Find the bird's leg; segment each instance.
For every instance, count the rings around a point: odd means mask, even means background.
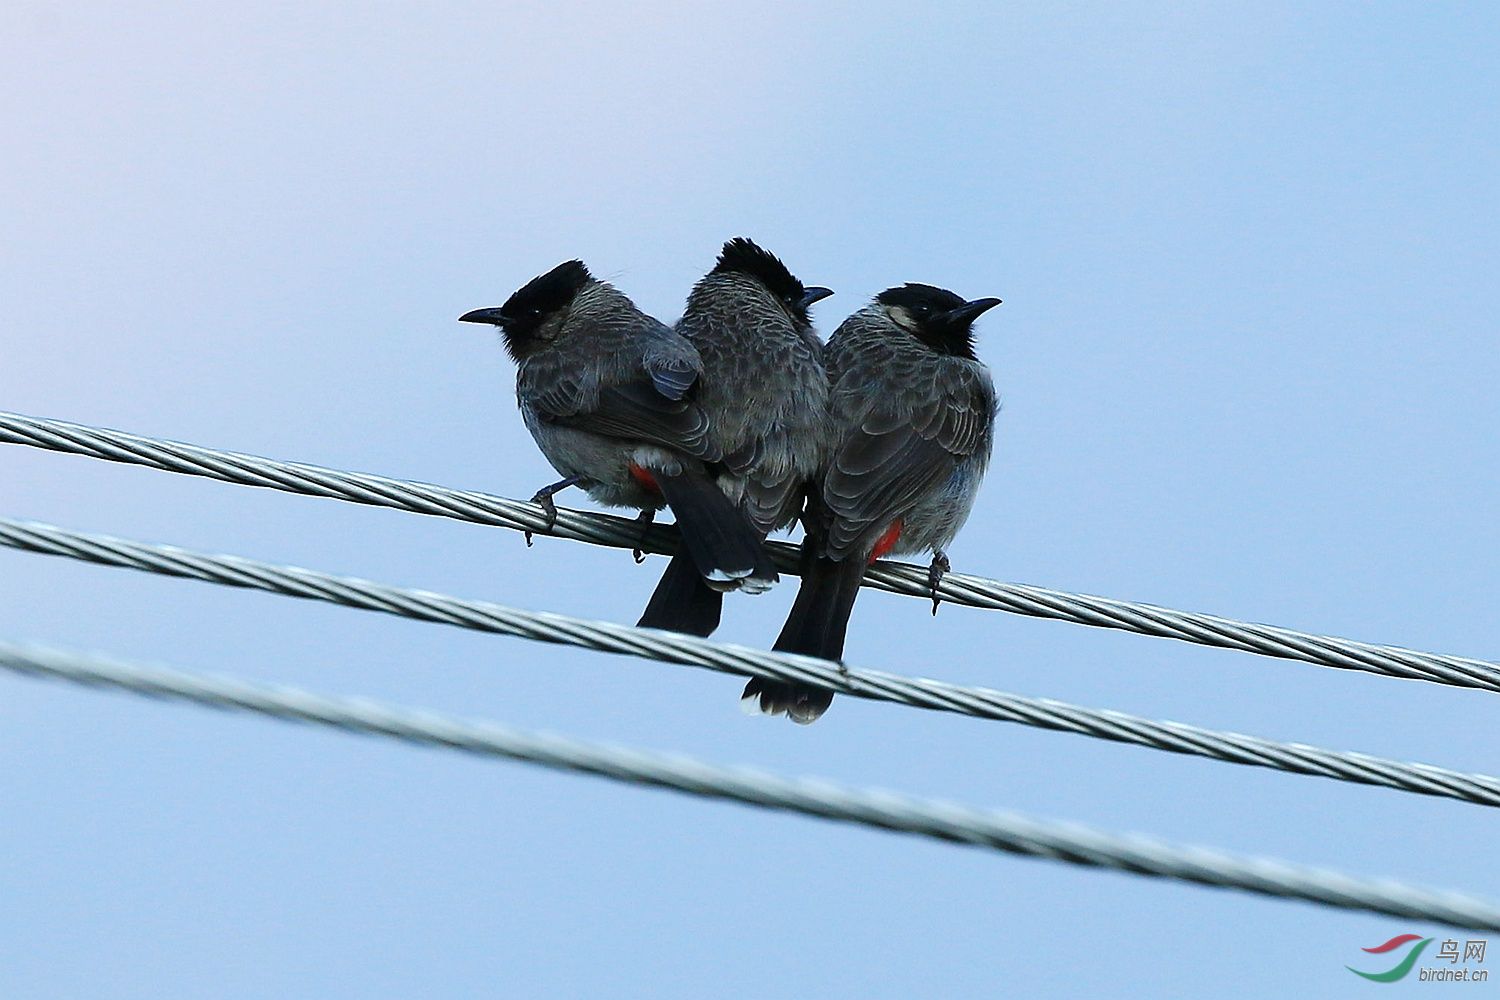
[[[640,526],[637,546],[632,550],[632,555],[636,565],[645,562],[645,554],[642,550],[646,536],[655,519],[656,511],[651,509],[642,509],[635,522]]]
[[[935,550],[929,568],[928,579],[930,594],[933,603],[932,614],[936,615],[941,600],[938,594],[938,588],[944,576],[951,568],[950,560],[942,550]]]
[[[557,510],[552,498],[554,494],[579,483],[579,477],[571,476],[538,490],[529,501],[540,506],[545,514],[546,530],[550,531],[555,525],[557,517]],[[532,531],[525,531],[526,544],[529,548],[532,543]]]

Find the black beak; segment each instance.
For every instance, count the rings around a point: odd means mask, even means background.
[[[972,323],[978,316],[997,305],[1001,304],[1001,300],[997,298],[982,298],[967,302],[962,305],[951,310],[947,314],[947,318],[950,323],[960,326],[966,326]]]
[[[492,307],[473,310],[459,317],[460,322],[488,324],[499,326],[505,324],[501,313],[501,309],[497,307]]]
[[[833,295],[834,291],[828,288],[819,286],[808,286],[798,304],[799,308],[804,310],[815,303]]]

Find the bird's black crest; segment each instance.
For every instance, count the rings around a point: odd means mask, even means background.
[[[951,356],[976,360],[972,327],[974,316],[953,313],[967,303],[962,297],[948,290],[920,283],[909,283],[882,291],[876,298],[884,306],[905,308],[915,324],[914,335],[933,350]]]
[[[501,314],[509,322],[523,321],[532,316],[544,317],[568,305],[591,278],[590,272],[581,260],[576,259],[560,264],[544,274],[533,279],[513,294],[501,308]]]
[[[544,274],[533,279],[516,291],[500,308],[501,328],[507,350],[515,360],[520,360],[528,353],[527,346],[535,332],[548,317],[560,310],[566,308],[591,279],[591,274],[582,261],[576,259],[560,264]]]
[[[906,307],[920,320],[923,316],[954,309],[964,304],[965,300],[953,292],[934,286],[917,283],[909,283],[888,289],[877,295],[877,301],[884,305]]]
[[[740,237],[729,240],[724,244],[712,273],[736,272],[745,274],[758,280],[775,296],[784,302],[796,306],[807,292],[803,283],[794,276],[780,259],[770,252],[760,247],[748,238]]]

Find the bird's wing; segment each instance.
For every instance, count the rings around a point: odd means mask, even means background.
[[[648,356],[644,363],[645,370],[657,392],[663,397],[670,400],[682,400],[696,383],[700,373],[699,369],[690,359],[679,356],[668,356],[664,357]]]
[[[801,506],[800,498],[805,488],[805,474],[800,474],[791,458],[794,449],[787,440],[788,430],[778,425],[766,433],[751,438],[738,448],[723,455],[722,464],[730,474],[744,479],[743,503],[751,521],[764,533],[784,526],[790,505]]]
[[[697,376],[690,364],[668,356],[662,363],[644,362],[637,377],[603,386],[592,385],[582,376],[560,364],[528,365],[523,377],[527,384],[529,401],[543,421],[584,430],[607,437],[655,444],[711,461],[715,457],[707,437],[709,422],[705,411],[685,395]]]
[[[823,486],[823,500],[830,518],[827,544],[830,556],[845,557],[866,547],[894,521],[904,516],[923,498],[950,478],[961,461],[987,448],[995,401],[987,380],[970,369],[945,364],[935,370],[910,373],[920,378],[902,378],[903,391],[867,393],[862,413],[845,432],[828,467]]]

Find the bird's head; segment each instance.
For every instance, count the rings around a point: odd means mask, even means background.
[[[724,243],[712,274],[739,273],[758,281],[777,301],[800,329],[811,326],[808,310],[812,304],[833,294],[833,290],[819,286],[806,286],[794,276],[780,259],[747,238],[739,237]]]
[[[998,298],[984,298],[968,301],[948,290],[920,283],[909,283],[882,291],[875,299],[893,322],[936,352],[960,358],[975,359],[972,324],[980,314],[1001,303]]]
[[[513,294],[502,306],[474,310],[459,317],[461,322],[490,324],[498,327],[503,335],[507,350],[517,362],[556,338],[560,332],[575,298],[593,280],[586,266],[578,259],[560,264],[544,274],[533,279]]]

